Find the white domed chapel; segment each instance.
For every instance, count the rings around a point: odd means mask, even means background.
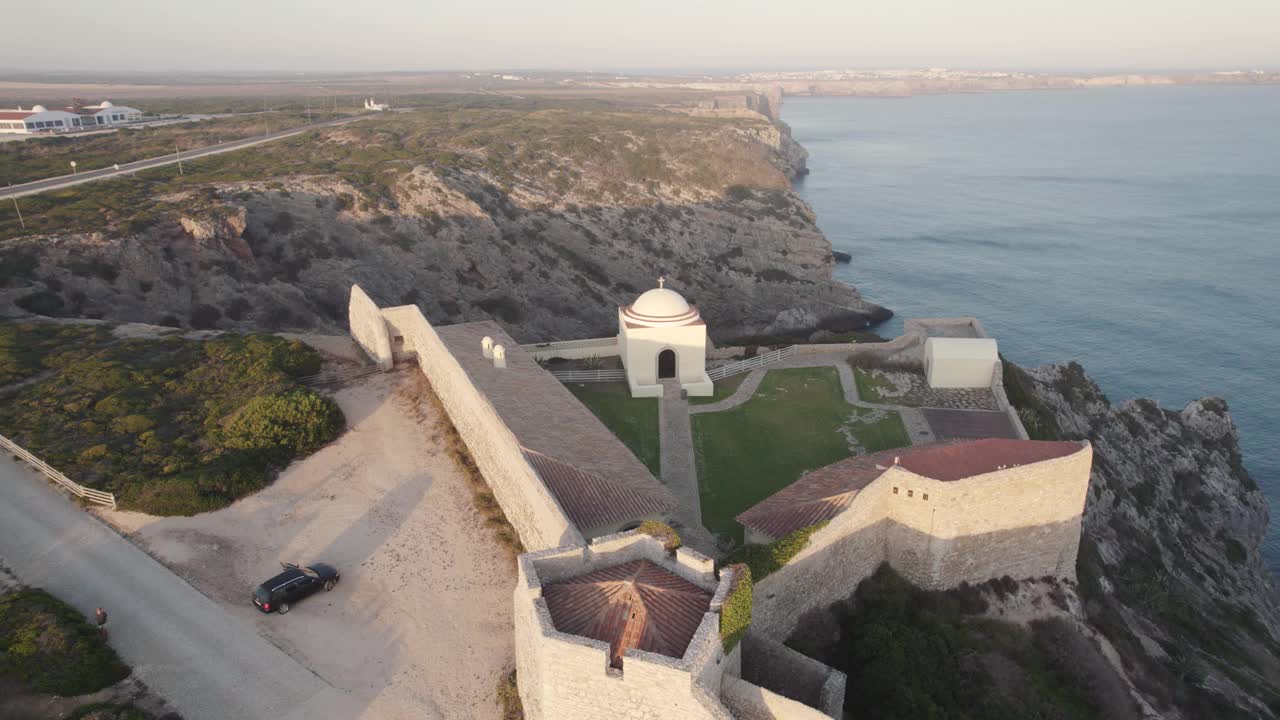
[[[663,395],[663,379],[675,379],[690,396],[710,396],[713,392],[713,384],[705,370],[707,336],[706,326],[696,307],[692,306],[676,291],[665,288],[665,278],[659,278],[659,286],[642,294],[630,305],[620,306],[618,313],[619,323],[618,346],[633,397],[659,397]]]

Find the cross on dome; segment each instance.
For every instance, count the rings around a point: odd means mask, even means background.
[[[665,281],[665,277],[661,276],[658,279],[658,284],[660,289],[664,287]]]

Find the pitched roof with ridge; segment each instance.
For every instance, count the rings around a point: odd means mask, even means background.
[[[612,432],[560,382],[492,320],[436,327],[435,331],[478,391],[482,393],[514,436],[532,465],[581,532],[652,515],[656,508],[675,508],[674,497]],[[497,368],[481,353],[481,339],[486,336],[505,348],[507,368]],[[601,519],[605,525],[591,524]]]
[[[543,586],[542,591],[556,631],[610,643],[610,665],[621,669],[625,650],[633,648],[681,659],[710,606],[712,594],[649,560],[636,560],[586,573],[577,577]]]
[[[743,526],[775,538],[832,518],[847,508],[858,493],[895,464],[918,475],[943,482],[957,481],[1007,468],[1064,457],[1082,449],[1083,445],[1077,442],[997,439],[982,439],[969,441],[939,443],[885,451],[848,458],[807,473],[785,488],[735,517]]]
[[[607,527],[638,518],[673,511],[675,506],[670,496],[645,488],[632,486],[588,472],[539,452],[525,448],[521,448],[525,457],[577,527],[584,529]]]

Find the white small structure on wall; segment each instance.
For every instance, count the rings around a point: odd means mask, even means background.
[[[633,397],[661,397],[663,393],[662,379],[675,378],[690,396],[710,396],[714,388],[705,368],[707,328],[696,307],[690,305],[679,293],[665,287],[665,278],[659,278],[659,287],[643,293],[630,305],[618,307],[619,324],[618,347]]]
[[[972,388],[989,387],[999,360],[996,340],[989,338],[962,338],[930,337],[925,342],[924,363],[929,386],[935,388]]]
[[[386,103],[379,103],[375,102],[374,98],[370,97],[364,101],[364,108],[367,110],[371,110],[380,112],[388,110],[390,106]]]

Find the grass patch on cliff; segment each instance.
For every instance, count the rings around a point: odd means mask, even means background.
[[[627,383],[575,383],[567,385],[568,389],[602,421],[649,469],[655,477],[661,478],[660,441],[658,422],[658,398],[632,398]]]
[[[846,431],[869,453],[911,444],[899,414],[887,410],[879,420],[868,422],[873,411],[856,408],[845,402],[837,370],[829,367],[770,370],[750,400],[732,410],[692,415],[693,440],[697,456],[703,524],[714,533],[722,533],[741,543],[744,533],[735,516],[795,481],[804,473],[853,455]]]
[[[1029,628],[981,616],[987,603],[973,591],[929,592],[915,587],[884,564],[873,576],[861,582],[851,600],[834,606],[831,618],[839,628],[832,644],[812,654],[848,675],[844,708],[858,714],[874,707],[873,717],[889,720],[928,718],[1010,720],[1029,718],[1054,718],[1065,720],[1104,718],[1119,720],[1140,717],[1121,680],[1094,645],[1065,620],[1034,620]]]
[[[33,588],[22,588],[0,596],[0,672],[17,680],[32,692],[64,696],[75,696],[98,691],[119,682],[130,674],[130,670],[100,636],[97,629],[76,610],[44,590]]]
[[[15,391],[0,408],[0,431],[79,483],[115,493],[122,508],[162,515],[187,515],[220,508],[262,487],[292,460],[314,451],[337,436],[346,422],[335,403],[299,385],[297,378],[318,371],[320,357],[306,345],[272,336],[227,334],[204,342],[174,337],[159,339],[123,339],[103,346],[91,336],[49,347],[38,361],[51,375]]]

